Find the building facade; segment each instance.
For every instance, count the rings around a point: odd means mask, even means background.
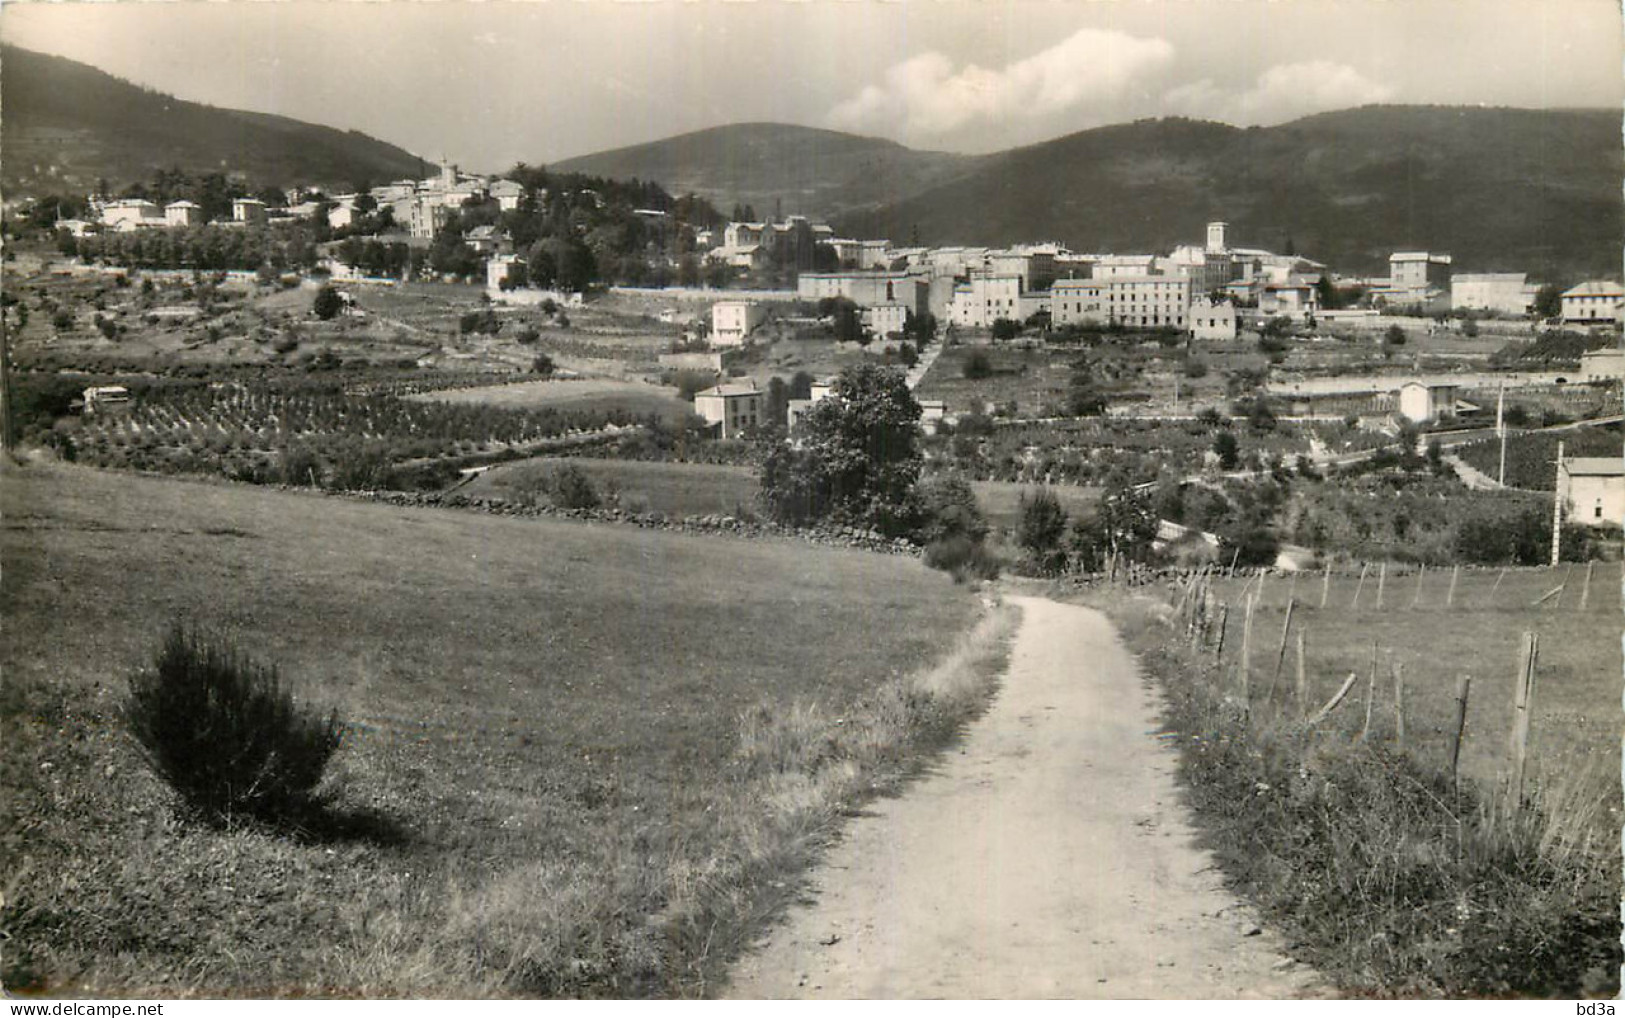
[[[1565,502],[1565,513],[1570,522],[1589,527],[1619,526],[1625,518],[1625,458],[1615,457],[1565,457],[1559,469],[1558,490]]]
[[[712,324],[710,341],[713,346],[741,346],[766,318],[766,308],[761,304],[743,301],[723,301],[712,305]]]
[[[1619,320],[1620,305],[1625,299],[1625,289],[1617,283],[1607,280],[1590,280],[1579,284],[1562,294],[1562,317],[1566,323],[1587,323],[1610,324]]]
[[[727,439],[741,437],[746,431],[760,426],[767,395],[750,382],[722,384],[695,394],[694,404],[696,413],[716,429],[720,438]]]

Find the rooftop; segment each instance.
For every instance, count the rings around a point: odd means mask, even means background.
[[[1625,457],[1574,457],[1565,459],[1565,467],[1570,476],[1625,476]]]

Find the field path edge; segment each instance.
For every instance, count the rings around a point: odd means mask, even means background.
[[[1209,856],[1196,847],[1190,818],[1175,783],[1176,753],[1157,738],[1157,698],[1103,614],[1035,597],[1018,597],[1024,615],[1001,691],[986,715],[971,726],[960,746],[929,775],[852,822],[812,879],[813,898],[737,964],[722,995],[737,998],[1281,998],[1322,995],[1312,971],[1287,959],[1222,884]]]

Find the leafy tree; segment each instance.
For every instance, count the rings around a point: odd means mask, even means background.
[[[1536,317],[1542,319],[1560,318],[1562,311],[1561,299],[1564,288],[1556,284],[1546,284],[1539,288],[1533,302],[1533,312]]]
[[[1218,433],[1213,444],[1213,450],[1219,459],[1219,467],[1224,470],[1235,470],[1239,462],[1239,442],[1231,431],[1225,430]]]
[[[343,307],[343,301],[336,289],[329,284],[319,289],[313,301],[312,309],[318,318],[325,321],[330,320],[340,313]]]
[[[1383,336],[1383,344],[1387,347],[1398,347],[1406,345],[1408,338],[1403,328],[1397,324],[1393,324],[1386,329]]]
[[[992,339],[996,341],[1007,341],[1015,338],[1019,335],[1021,328],[1019,322],[1001,317],[994,320],[990,330]]]
[[[1107,403],[1104,393],[1096,385],[1091,368],[1085,359],[1080,357],[1073,364],[1069,378],[1067,398],[1067,410],[1074,417],[1099,416],[1105,412]]]
[[[812,405],[797,426],[798,445],[776,445],[763,462],[760,475],[763,500],[774,517],[796,524],[822,518],[871,526],[893,535],[910,531],[918,521],[914,491],[923,461],[917,445],[920,409],[899,370],[871,363],[848,368],[833,382],[832,397]]]
[[[839,342],[852,342],[863,344],[868,343],[868,337],[862,323],[860,310],[856,304],[849,300],[838,298],[831,309],[834,337]]]
[[[1099,538],[1107,549],[1131,561],[1143,561],[1150,555],[1158,527],[1157,515],[1153,508],[1151,492],[1128,486],[1121,486],[1103,495],[1097,513],[1096,522]]]
[[[962,366],[963,377],[970,380],[980,380],[990,377],[993,373],[993,367],[987,352],[978,349],[971,352],[966,358]]]
[[[981,510],[971,485],[959,475],[940,475],[921,482],[917,490],[922,513],[922,520],[918,536],[921,541],[930,544],[955,538],[965,538],[972,542],[982,542],[990,528]]]
[[[532,361],[531,372],[544,377],[551,377],[555,372],[556,366],[551,356],[545,353],[538,353]]]
[[[1332,282],[1331,273],[1327,271],[1321,273],[1315,287],[1317,302],[1321,310],[1334,310],[1340,307],[1338,295],[1335,287]]]
[[[1046,487],[1040,487],[1030,499],[1024,492],[1020,499],[1020,512],[1016,534],[1017,543],[1026,551],[1040,571],[1046,573],[1056,572],[1064,561],[1064,552],[1061,547],[1068,523],[1067,513],[1053,493]]]

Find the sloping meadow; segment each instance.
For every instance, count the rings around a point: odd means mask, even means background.
[[[914,560],[779,542],[664,534],[618,527],[373,505],[307,494],[30,464],[4,475],[4,748],[0,752],[0,855],[14,862],[3,879],[4,985],[20,993],[116,995],[616,996],[704,994],[730,958],[799,890],[799,875],[852,804],[896,785],[987,699],[1014,621]],[[226,635],[248,656],[276,664],[303,704],[338,710],[349,724],[324,790],[332,823],[299,834],[247,825],[213,831],[177,821],[167,789],[144,768],[118,717],[129,671],[148,663],[166,627],[178,618]]]

